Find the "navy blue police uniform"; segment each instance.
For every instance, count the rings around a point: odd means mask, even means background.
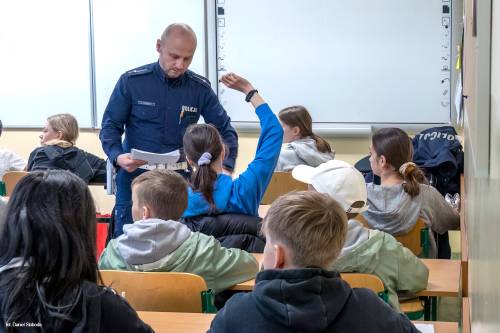
[[[118,81],[112,93],[108,104],[104,113],[100,135],[102,146],[109,159],[116,165],[117,157],[121,154],[129,152],[133,148],[156,153],[167,153],[181,148],[183,135],[189,125],[197,123],[201,115],[206,123],[212,124],[217,128],[229,150],[223,163],[226,168],[232,170],[237,156],[238,140],[237,133],[231,125],[229,116],[220,104],[207,79],[188,70],[180,78],[168,79],[160,66],[157,62],[134,69],[123,74]],[[116,182],[117,188],[115,210],[115,229],[112,236],[116,237],[121,234],[123,225],[132,222],[131,207],[131,183],[133,179],[145,170],[139,169],[131,173],[119,168],[117,173]],[[122,143],[123,132],[125,137]]]

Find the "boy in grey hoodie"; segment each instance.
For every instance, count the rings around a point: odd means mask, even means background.
[[[165,170],[154,170],[145,173],[136,178],[132,184],[132,213],[135,223],[124,226],[124,233],[116,239],[111,240],[101,255],[99,262],[99,269],[109,269],[139,271],[183,272],[197,274],[204,278],[208,287],[217,293],[237,284],[254,278],[258,271],[258,264],[254,257],[246,252],[238,249],[224,249],[217,240],[210,236],[192,231],[178,221],[187,206],[187,183],[180,175],[174,172]]]
[[[389,303],[395,309],[399,309],[398,292],[405,293],[414,293],[426,288],[428,279],[428,269],[419,258],[414,255],[410,250],[404,247],[392,236],[382,231],[367,229],[353,217],[367,209],[367,194],[365,182],[362,174],[351,165],[343,161],[333,160],[314,168],[302,165],[295,168],[292,173],[293,177],[298,180],[309,184],[310,188],[322,193],[327,194],[341,204],[348,217],[348,229],[345,243],[338,258],[333,265],[333,269],[343,272],[352,272],[367,273],[377,275],[383,282],[389,293]]]

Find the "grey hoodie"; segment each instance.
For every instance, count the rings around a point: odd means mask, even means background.
[[[398,235],[408,233],[414,226],[419,217],[423,219],[425,223],[431,230],[441,234],[449,230],[457,229],[459,226],[459,214],[448,204],[437,190],[432,186],[420,184],[420,193],[416,197],[412,198],[405,192],[401,184],[397,185],[383,186],[370,183],[367,187],[368,200],[367,201],[369,207],[367,211],[362,214],[372,228],[384,231],[392,235]],[[436,256],[436,244],[432,233],[429,233],[431,242],[430,254],[431,258]]]
[[[190,237],[191,231],[186,227],[180,223],[175,221],[166,221],[159,219],[146,219],[133,224],[125,225],[123,236],[117,238],[117,246],[124,260],[130,265],[141,265],[155,262],[172,253]]]
[[[296,165],[306,165],[316,167],[321,164],[330,160],[334,159],[335,154],[333,151],[330,153],[322,153],[317,149],[315,140],[310,137],[306,137],[286,144],[282,147],[275,171],[291,171]]]
[[[352,220],[348,220],[348,228],[344,245],[339,256],[339,258],[350,252],[362,244],[369,239],[369,229],[365,228],[359,221],[351,219]]]

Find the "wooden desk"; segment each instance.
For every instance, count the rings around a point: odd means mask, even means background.
[[[458,260],[432,259],[422,259],[422,260],[429,270],[429,278],[427,288],[416,295],[421,296],[439,296],[458,297],[460,289],[460,280],[461,262]]]
[[[138,312],[140,318],[152,327],[155,332],[160,333],[205,333],[209,328],[211,322],[215,315],[214,314],[192,313],[155,312]],[[416,322],[414,323],[433,324],[434,326],[434,331],[437,333],[458,333],[458,323],[446,322]]]
[[[468,296],[468,233],[466,219],[467,206],[466,205],[466,199],[465,183],[464,174],[461,174],[460,179],[460,198],[461,202],[460,215],[460,241],[461,249],[462,278],[461,280],[462,294],[463,298]]]
[[[462,333],[470,333],[471,331],[470,316],[470,300],[468,297],[464,297],[463,299],[462,297],[462,321],[461,323]]]
[[[458,297],[460,288],[460,274],[461,262],[457,260],[429,259],[421,259],[429,269],[429,278],[427,288],[416,295],[421,296],[441,296]],[[255,279],[240,283],[230,289],[234,290],[249,291],[253,290]],[[259,263],[259,266],[262,261],[262,254],[253,254]]]
[[[215,315],[216,314],[192,313],[168,312],[151,312],[139,311],[138,313],[140,318],[146,323],[151,326],[156,333],[184,333],[182,332],[191,333],[205,333],[209,328],[211,322]]]

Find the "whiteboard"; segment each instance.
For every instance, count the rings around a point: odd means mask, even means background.
[[[300,104],[308,108],[315,123],[399,123],[404,124],[449,123],[450,117],[451,23],[451,2],[447,0],[310,0],[255,0],[251,2],[236,0],[216,0],[215,5],[217,44],[217,76],[232,71],[247,76],[276,112],[287,106]],[[254,122],[257,118],[249,105],[244,103],[242,94],[226,88],[219,83],[218,92],[222,104],[235,122]]]
[[[157,61],[156,41],[168,25],[175,22],[186,23],[192,27],[197,36],[197,49],[189,69],[201,75],[206,75],[205,64],[205,8],[203,0],[150,0],[146,1],[128,0],[94,0],[93,4],[95,59],[97,126],[101,126],[102,117],[114,87],[121,74],[134,68]]]
[[[34,0],[26,1],[5,1],[0,4],[0,43],[2,50],[0,57],[2,68],[0,83],[0,117],[5,127],[43,127],[48,116],[59,113],[71,113],[76,116],[80,127],[91,127],[91,110],[89,56],[89,0],[48,0],[44,1]]]

